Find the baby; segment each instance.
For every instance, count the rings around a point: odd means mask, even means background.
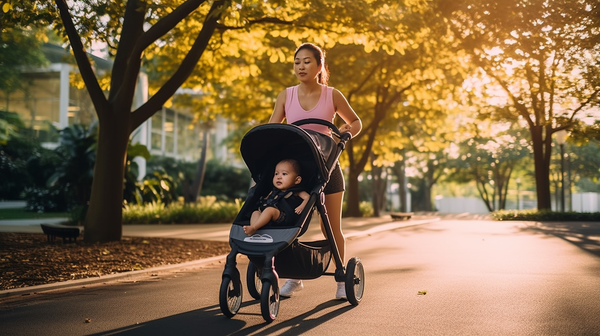
[[[300,173],[300,166],[297,160],[289,159],[283,159],[276,166],[273,181],[274,189],[265,197],[261,197],[258,210],[253,212],[250,219],[250,225],[243,227],[245,233],[249,236],[253,234],[259,229],[271,221],[278,223],[284,222],[286,218],[286,213],[280,207],[279,202],[287,202],[294,211],[297,216],[302,212],[308,201],[310,195],[305,191],[289,190],[299,185],[302,180]]]

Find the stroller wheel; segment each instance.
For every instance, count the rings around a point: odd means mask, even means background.
[[[277,316],[279,309],[280,302],[279,297],[279,289],[277,284],[273,285],[267,280],[262,284],[261,301],[261,311],[262,315],[266,322],[272,322]]]
[[[246,275],[247,285],[248,291],[253,298],[258,300],[261,299],[262,284],[261,277],[261,271],[251,262],[249,262]]]
[[[221,284],[219,296],[219,303],[222,313],[226,316],[230,318],[236,314],[240,308],[242,301],[242,287],[241,282],[238,278],[237,283],[232,280],[229,276],[224,276]]]
[[[365,283],[365,277],[363,264],[359,258],[353,256],[348,262],[346,269],[346,276],[345,283],[346,295],[349,302],[354,306],[358,305],[361,300],[363,296]]]

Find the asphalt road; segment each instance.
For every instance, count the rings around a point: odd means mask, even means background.
[[[366,287],[364,299],[356,308],[344,301],[334,300],[335,284],[332,277],[326,276],[305,282],[305,289],[291,298],[282,300],[278,317],[272,324],[266,324],[261,316],[259,302],[254,300],[245,291],[243,307],[231,320],[221,314],[218,304],[218,294],[223,263],[218,262],[183,270],[74,288],[67,288],[4,300],[0,305],[0,335],[348,335],[600,335],[600,223],[535,225],[531,223],[466,220],[442,220],[435,222],[353,237],[348,242],[348,257],[359,256],[366,270]],[[238,266],[244,278],[246,268],[245,257],[240,256]]]

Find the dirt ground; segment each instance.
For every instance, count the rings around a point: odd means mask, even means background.
[[[86,244],[79,239],[73,243],[63,243],[62,239],[58,239],[54,242],[47,242],[47,237],[43,234],[9,233],[0,233],[0,290],[4,290],[98,276],[144,269],[160,266],[182,263],[229,253],[230,249],[229,244],[224,242],[163,238],[123,237],[122,241],[100,244]]]

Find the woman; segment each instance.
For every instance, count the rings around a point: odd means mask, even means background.
[[[354,137],[361,131],[362,127],[361,121],[342,93],[336,89],[327,86],[328,72],[325,62],[325,55],[319,47],[311,43],[304,43],[297,48],[294,57],[294,72],[300,83],[295,86],[287,88],[278,95],[269,123],[281,123],[285,119],[289,123],[308,118],[319,118],[333,123],[336,114],[342,118],[345,124],[339,127],[340,133],[349,132]],[[325,205],[342,262],[345,260],[345,238],[341,229],[343,196],[345,188],[344,178],[339,163],[331,173],[330,179],[324,190],[325,196]],[[281,288],[280,295],[289,298],[295,292],[302,289],[303,285],[301,280],[288,279]],[[303,128],[315,130],[331,137],[331,131],[328,127],[321,125],[302,125]],[[336,293],[336,299],[346,299],[345,286],[344,282],[338,282]]]

